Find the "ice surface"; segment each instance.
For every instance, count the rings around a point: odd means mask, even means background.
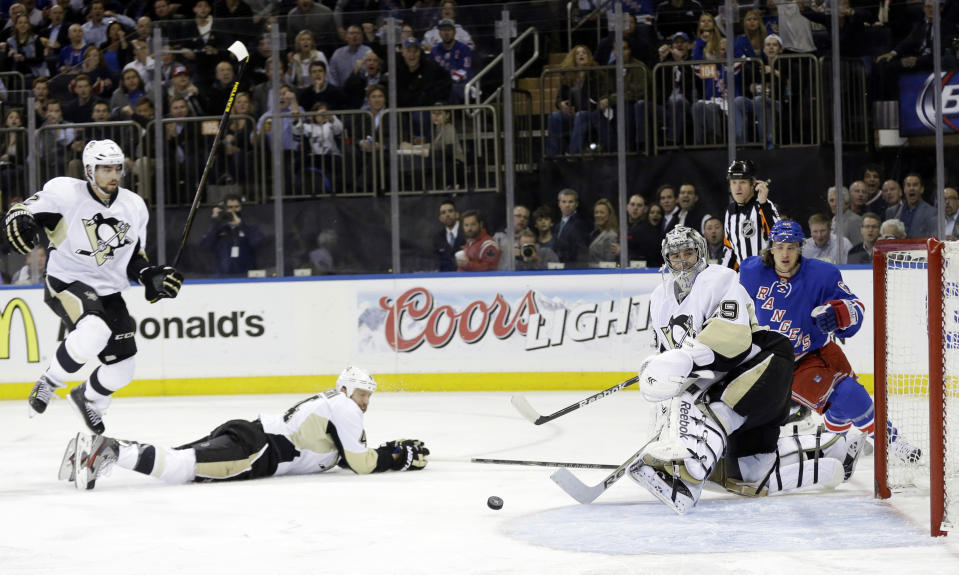
[[[534,426],[514,412],[507,393],[383,393],[375,395],[365,422],[370,444],[409,436],[425,440],[434,454],[426,471],[358,476],[346,471],[230,483],[169,486],[118,467],[87,493],[55,478],[63,449],[81,424],[63,400],[53,403],[44,415],[28,420],[26,402],[0,402],[0,420],[7,424],[0,442],[0,574],[317,573],[494,573],[498,574],[737,573],[959,572],[959,538],[928,538],[928,498],[895,496],[891,503],[872,499],[872,456],[860,462],[853,480],[826,494],[757,499],[707,492],[695,510],[680,518],[625,477],[590,506],[579,505],[549,480],[549,468],[472,464],[470,457],[551,460],[617,464],[636,449],[646,430],[646,410],[640,394],[626,390],[540,427]],[[108,433],[118,437],[174,446],[197,438],[230,418],[254,418],[261,412],[284,411],[302,396],[252,396],[116,399],[106,417]],[[585,396],[587,392],[538,392],[525,394],[540,413],[549,413]],[[574,470],[585,482],[598,482],[608,470]],[[490,494],[504,498],[504,509],[494,512],[485,505]]]

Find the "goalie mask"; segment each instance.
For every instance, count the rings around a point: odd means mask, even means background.
[[[662,243],[662,255],[666,266],[673,277],[677,300],[681,302],[689,293],[698,274],[708,266],[708,254],[706,241],[701,234],[691,228],[683,226],[678,226],[667,233]]]
[[[104,140],[91,140],[85,147],[82,154],[82,159],[84,174],[88,182],[97,190],[101,190],[96,181],[95,174],[95,170],[97,166],[106,165],[117,165],[121,166],[121,179],[126,170],[123,167],[125,163],[125,159],[122,149],[112,140],[106,139]]]
[[[356,389],[361,389],[372,393],[376,391],[377,384],[370,374],[363,370],[353,366],[349,366],[343,370],[337,379],[336,384],[336,389],[338,390],[345,387],[347,397],[352,397],[353,393]]]

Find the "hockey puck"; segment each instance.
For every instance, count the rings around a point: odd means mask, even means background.
[[[500,510],[503,506],[503,501],[500,497],[494,496],[490,496],[487,501],[488,507],[494,510]]]

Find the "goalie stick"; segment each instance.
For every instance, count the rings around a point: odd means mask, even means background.
[[[511,397],[511,403],[522,416],[537,426],[560,417],[596,401],[632,385],[638,382],[639,376],[635,376],[614,386],[592,395],[578,402],[557,411],[549,415],[541,415],[533,408],[525,397],[521,395],[515,395]]]
[[[551,474],[551,480],[580,503],[587,504],[592,502],[623,476],[633,461],[642,455],[649,445],[650,445],[660,437],[658,431],[637,451],[603,479],[600,483],[591,486],[584,483],[566,468],[561,468]],[[717,374],[709,370],[693,371],[686,379],[677,395],[681,394],[687,389],[700,380],[717,380]]]
[[[608,464],[586,463],[564,462],[541,461],[523,460],[500,459],[472,458],[470,462],[474,463],[516,465],[522,465],[548,467],[570,468],[591,469],[616,469],[617,465]]]
[[[550,479],[568,494],[582,504],[589,504],[603,493],[623,476],[630,464],[645,451],[645,449],[659,436],[654,436],[636,452],[616,468],[599,483],[591,486],[584,483],[565,467],[559,469],[551,474]]]

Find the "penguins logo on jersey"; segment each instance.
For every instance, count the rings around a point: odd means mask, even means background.
[[[676,349],[682,346],[682,344],[686,337],[694,337],[693,324],[691,316],[683,314],[670,318],[669,324],[661,329],[664,337],[663,340],[669,346],[665,349]]]
[[[98,267],[102,265],[113,258],[115,250],[133,242],[125,237],[131,227],[129,223],[119,221],[115,218],[105,218],[98,212],[90,219],[81,219],[91,246],[91,251],[76,249],[78,255],[91,256],[96,260]]]

